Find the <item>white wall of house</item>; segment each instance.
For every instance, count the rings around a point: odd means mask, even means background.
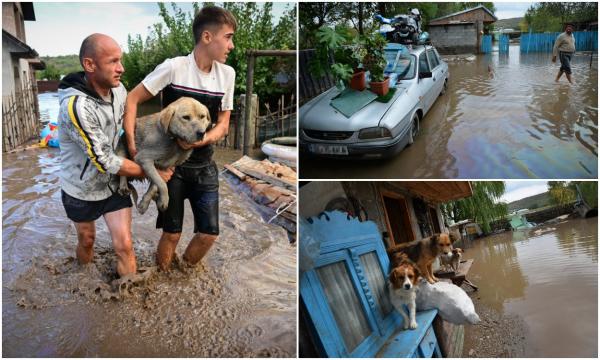
[[[306,218],[315,216],[322,212],[330,200],[341,197],[347,197],[342,186],[341,182],[319,181],[321,182],[311,182],[301,187],[299,191],[299,216]]]

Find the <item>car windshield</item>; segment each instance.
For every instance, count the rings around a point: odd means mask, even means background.
[[[415,76],[415,57],[405,51],[393,50],[386,50],[385,53],[386,60],[387,62],[386,73],[393,73],[397,74],[397,80],[410,79]]]

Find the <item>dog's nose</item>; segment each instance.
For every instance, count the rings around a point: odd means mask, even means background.
[[[202,131],[197,131],[196,134],[198,140],[202,140],[204,136],[205,133]]]
[[[404,284],[404,288],[407,290],[409,290],[411,286],[409,285],[411,284]]]

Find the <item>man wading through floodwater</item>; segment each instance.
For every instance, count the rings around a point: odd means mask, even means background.
[[[236,29],[236,20],[230,12],[222,8],[214,6],[206,6],[195,17],[192,28],[195,44],[193,51],[188,55],[168,59],[158,66],[139,84],[128,95],[124,126],[129,152],[133,156],[137,153],[134,140],[137,106],[153,97],[162,91],[162,108],[182,97],[192,97],[208,107],[213,126],[205,135],[204,139],[192,144],[178,142],[183,149],[194,148],[192,154],[186,162],[176,168],[174,175],[168,183],[169,202],[167,210],[158,214],[157,227],[163,230],[157,249],[157,262],[161,270],[165,271],[169,269],[182,232],[185,198],[189,199],[194,219],[194,234],[183,255],[184,261],[190,265],[195,265],[204,257],[219,235],[219,219],[218,169],[212,158],[213,150],[212,145],[223,138],[228,132],[230,115],[233,108],[233,97],[235,82],[235,69],[225,64],[229,53],[234,49],[233,36]]]
[[[132,203],[129,196],[122,196],[117,193],[118,179],[115,175],[138,177],[146,176],[141,167],[133,161],[119,157],[115,153],[122,125],[127,91],[120,81],[122,74],[125,70],[121,62],[122,52],[115,40],[103,34],[92,34],[85,39],[81,45],[79,57],[84,71],[67,75],[59,85],[60,111],[59,109],[60,173],[60,181],[63,205],[68,218],[74,222],[78,239],[76,254],[80,265],[92,262],[94,254],[93,249],[96,234],[94,221],[103,216],[110,233],[117,258],[117,271],[120,276],[135,274],[136,270],[136,261],[132,243],[131,229],[132,215],[131,211]],[[158,172],[164,181],[168,181],[173,173],[172,169]]]
[[[563,73],[566,74],[567,80],[572,84],[571,72],[571,67],[570,63],[573,55],[576,50],[575,47],[575,41],[573,33],[573,27],[571,24],[567,24],[564,32],[559,35],[556,40],[554,45],[553,50],[552,62],[556,62],[557,55],[559,58],[561,65],[559,72],[554,82],[558,82]]]

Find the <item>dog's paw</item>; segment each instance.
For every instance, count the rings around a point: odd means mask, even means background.
[[[418,326],[416,322],[416,321],[413,320],[410,324],[410,329],[416,329]]]
[[[118,194],[122,196],[126,196],[131,194],[131,189],[128,187],[119,187],[118,190]]]
[[[159,210],[163,212],[167,210],[169,201],[168,196],[163,197],[161,196],[160,196],[157,201],[157,206]]]
[[[138,211],[140,214],[144,214],[147,210],[149,206],[149,201],[144,201],[144,198],[137,206]]]

